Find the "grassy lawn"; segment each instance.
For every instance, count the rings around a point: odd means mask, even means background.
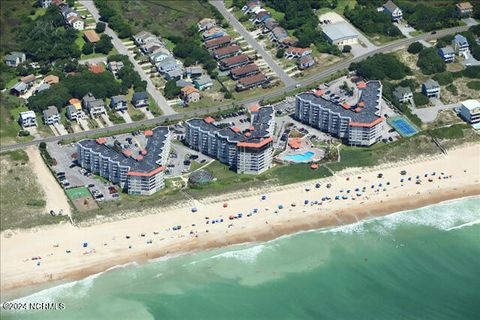
[[[28,108],[26,106],[22,106],[9,110],[3,105],[0,108],[0,144],[7,144],[15,142],[23,142],[30,141],[34,138],[31,136],[23,137],[19,137],[18,134],[21,128],[17,121],[19,113],[24,111],[28,111]],[[37,116],[37,123],[39,119]]]
[[[118,51],[117,51],[114,46],[113,49],[106,55],[102,53],[94,53],[87,55],[82,54],[80,58],[80,60],[90,59],[92,58],[105,57],[110,55],[114,55],[118,54]]]
[[[272,19],[273,17],[276,21],[280,21],[284,19],[285,13],[277,11],[274,9],[268,6],[262,6],[269,12],[270,12]]]
[[[53,218],[45,212],[45,204],[44,193],[28,163],[28,155],[22,150],[5,153],[0,155],[0,191],[0,206],[2,210],[1,219],[1,231],[18,228],[25,228],[57,222],[58,220]]]
[[[82,49],[85,43],[84,36],[83,38],[83,33],[79,33],[79,34],[76,40],[75,39],[75,43],[80,50]]]
[[[35,14],[31,16],[30,17],[34,20],[35,20],[39,17],[44,15],[46,13],[47,9],[48,8],[39,8],[35,10]]]

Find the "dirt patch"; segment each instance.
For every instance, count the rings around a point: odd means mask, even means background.
[[[95,200],[91,197],[84,197],[74,200],[73,202],[75,206],[78,211],[83,212],[95,209],[98,209],[98,206]]]

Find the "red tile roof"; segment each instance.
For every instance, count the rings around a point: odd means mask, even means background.
[[[229,46],[217,49],[213,51],[215,55],[221,56],[230,54],[235,53],[241,51],[241,47],[237,45],[232,45],[230,46]]]
[[[273,137],[269,137],[257,143],[251,142],[239,142],[238,141],[237,146],[242,147],[249,147],[258,148],[263,146],[267,144],[272,141],[273,141]]]
[[[207,123],[211,123],[215,122],[215,119],[211,117],[208,117],[203,120]]]
[[[126,156],[128,157],[132,155],[132,152],[130,150],[126,149],[127,150],[123,150],[122,153]]]
[[[89,71],[96,74],[102,73],[106,70],[105,69],[103,65],[104,64],[90,64],[88,68],[89,68]]]
[[[145,130],[144,133],[145,136],[153,136],[153,131],[151,130]]]
[[[383,121],[385,119],[382,117],[379,118],[370,123],[351,122],[349,123],[351,126],[364,127],[372,127],[379,123]]]
[[[229,36],[223,36],[218,38],[206,41],[205,43],[205,47],[208,48],[213,47],[231,42],[232,38]]]
[[[251,112],[258,112],[259,110],[259,106],[257,105],[253,105],[255,106],[251,106],[250,109]]]
[[[239,82],[240,84],[245,85],[249,85],[266,80],[266,79],[265,75],[261,74],[255,74],[257,75],[253,75],[240,79]]]
[[[105,144],[106,142],[106,138],[99,138],[95,140],[97,141],[96,142],[99,144]]]
[[[237,67],[231,70],[231,74],[238,76],[244,74],[260,70],[256,64],[252,63],[253,64],[244,65],[246,66]]]
[[[132,171],[128,172],[128,175],[131,176],[148,177],[149,177],[159,172],[164,170],[166,168],[162,166],[159,167],[147,173],[139,172],[134,172]]]
[[[362,81],[361,81],[357,83],[357,87],[360,89],[366,88],[366,83]]]
[[[247,55],[245,54],[241,54],[236,56],[223,59],[220,62],[225,65],[228,66],[236,64],[240,62],[248,61],[249,59]]]

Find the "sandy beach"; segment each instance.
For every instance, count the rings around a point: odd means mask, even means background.
[[[448,155],[442,155],[398,163],[391,163],[372,168],[346,170],[329,178],[276,188],[231,194],[168,209],[149,209],[140,216],[86,227],[77,227],[67,224],[1,233],[1,289],[5,290],[57,280],[77,280],[112,267],[134,261],[140,263],[159,257],[246,242],[267,240],[299,231],[352,223],[357,221],[404,210],[413,209],[447,200],[476,195],[480,195],[480,145],[476,144],[449,151]],[[171,230],[175,226],[181,226],[181,230]]]

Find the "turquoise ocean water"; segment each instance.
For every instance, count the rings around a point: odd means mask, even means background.
[[[60,285],[18,298],[16,302],[64,302],[66,307],[64,311],[11,313],[2,312],[2,319],[415,319],[480,319],[480,198],[469,198],[404,212],[348,226],[305,232],[263,243],[242,245],[155,261],[142,265],[127,265],[75,282]]]

